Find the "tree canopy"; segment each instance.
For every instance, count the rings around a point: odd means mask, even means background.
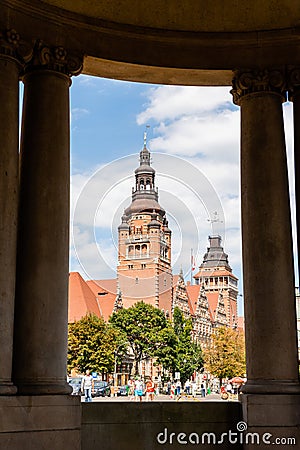
[[[99,318],[95,315],[88,315],[73,323],[69,324],[68,337],[68,370],[70,372],[74,368],[83,373],[86,369],[100,373],[109,372],[113,372],[115,356],[114,353],[119,346],[124,342],[124,336],[120,331],[105,323],[103,319]]]
[[[110,323],[122,333],[126,335],[126,339],[130,346],[133,354],[136,372],[138,364],[141,360],[149,358],[154,356],[155,352],[162,344],[161,340],[164,335],[164,331],[167,326],[167,320],[161,310],[143,302],[139,302],[127,309],[122,309],[113,314],[110,318]]]
[[[212,335],[211,343],[207,349],[205,349],[204,354],[205,367],[210,373],[220,379],[225,378],[231,378],[235,376],[244,376],[246,371],[245,356],[245,346],[243,333],[227,327],[218,327]]]
[[[173,316],[173,323],[174,331],[177,337],[177,342],[176,351],[177,355],[174,370],[180,372],[181,377],[181,381],[185,382],[189,378],[191,377],[194,372],[198,370],[203,366],[202,351],[200,345],[192,340],[192,332],[193,326],[191,318],[185,318],[181,310],[175,306]]]
[[[183,382],[191,376],[194,372],[202,367],[202,355],[200,346],[192,341],[192,323],[191,319],[185,319],[179,308],[174,308],[173,322],[167,319],[162,311],[154,307],[143,302],[140,302],[127,309],[120,310],[112,315],[109,322],[125,334],[134,355],[136,372],[140,361],[150,357],[155,358],[155,364],[160,364],[167,370],[173,373],[180,372],[181,379]]]
[[[186,381],[194,372],[202,367],[202,353],[199,344],[192,341],[192,319],[186,319],[179,308],[175,308],[172,322],[166,318],[163,311],[143,302],[139,302],[127,309],[122,309],[112,314],[108,323],[94,315],[87,315],[80,320],[69,325],[68,350],[68,370],[75,368],[83,373],[86,369],[100,373],[113,372],[114,368],[115,358],[119,358],[127,352],[129,347],[134,358],[135,373],[138,373],[138,365],[140,361],[150,358],[154,358],[154,364],[163,366],[164,369],[172,373],[180,372],[181,381]]]

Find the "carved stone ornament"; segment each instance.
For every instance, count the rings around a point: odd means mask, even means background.
[[[60,46],[56,47],[52,47],[48,46],[41,41],[37,41],[33,52],[33,56],[30,62],[26,65],[25,69],[25,73],[33,70],[37,70],[42,68],[62,73],[69,76],[75,76],[80,74],[82,70],[83,64],[83,58],[79,56],[68,53],[67,50]]]
[[[286,98],[286,84],[284,71],[276,69],[273,70],[266,69],[262,70],[252,70],[236,71],[232,82],[233,88],[231,92],[233,96],[233,102],[239,106],[241,98],[247,95],[260,92],[274,92],[282,96],[284,102]]]
[[[6,30],[2,31],[4,32],[0,32],[0,54],[9,57],[18,59],[17,51],[20,43],[20,37],[16,30],[12,29],[11,29]]]
[[[298,67],[294,67],[288,71],[288,81],[289,95],[289,99],[292,100],[294,96],[299,94],[300,92],[300,68]]]
[[[0,57],[12,58],[18,61],[21,65],[27,62],[31,58],[32,54],[32,49],[29,44],[22,40],[18,32],[14,29],[6,29],[0,33]]]

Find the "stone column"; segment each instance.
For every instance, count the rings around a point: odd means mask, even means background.
[[[15,393],[16,389],[11,382],[13,339],[14,303],[15,295],[16,253],[17,231],[18,185],[19,109],[19,73],[21,66],[18,61],[17,52],[19,41],[19,35],[13,30],[7,30],[0,34],[0,163],[0,268],[0,373],[0,395],[7,395]]]
[[[237,72],[233,84],[234,101],[241,107],[241,185],[242,207],[243,271],[245,305],[247,368],[248,381],[242,390],[246,393],[300,393],[298,371],[294,279],[289,194],[282,107],[282,103],[285,99],[285,84],[283,74],[279,71],[265,71],[259,72]]]
[[[300,388],[298,372],[294,278],[288,181],[282,106],[286,91],[284,74],[279,71],[266,71],[237,72],[233,81],[234,102],[241,106],[241,188],[242,210],[243,268],[247,373],[247,381],[242,390],[243,415],[249,432],[270,433],[274,436],[294,436],[299,438],[299,425]],[[256,448],[247,444],[245,448]]]
[[[24,97],[22,123],[20,178],[20,200],[16,303],[13,378],[20,394],[38,395],[49,394],[67,394],[71,390],[67,383],[66,376],[68,303],[69,195],[70,174],[69,141],[69,97],[70,75],[81,68],[80,60],[72,59],[63,48],[49,48],[40,43],[34,51],[34,58],[26,67],[23,78],[24,86]]]

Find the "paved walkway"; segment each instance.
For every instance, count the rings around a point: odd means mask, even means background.
[[[212,401],[214,402],[218,401],[223,402],[219,394],[212,394],[208,395],[204,398],[198,395],[194,398],[191,396],[182,395],[179,399],[173,399],[166,395],[160,394],[154,398],[153,402],[162,401],[176,401],[180,402],[184,401],[197,402],[208,402]],[[109,402],[113,401],[118,402],[136,401],[130,397],[124,396],[120,396],[118,397],[97,397],[93,398],[93,402]],[[144,396],[143,398],[143,402],[147,402]],[[81,400],[84,401],[84,397],[81,397]],[[237,399],[232,399],[233,401],[237,401]]]

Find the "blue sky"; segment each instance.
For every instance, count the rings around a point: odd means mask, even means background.
[[[81,75],[73,80],[71,91],[71,111],[72,213],[71,230],[72,236],[70,270],[77,270],[86,278],[112,278],[117,264],[116,232],[123,210],[130,202],[131,190],[134,180],[133,173],[138,164],[138,153],[143,145],[143,134],[148,124],[148,147],[152,154],[153,165],[157,172],[157,185],[159,189],[161,205],[167,210],[172,230],[174,274],[179,272],[181,265],[188,280],[190,276],[190,249],[193,248],[197,266],[201,263],[208,244],[208,235],[220,233],[233,270],[240,280],[239,289],[242,294],[239,180],[239,109],[232,104],[229,87],[209,88],[162,86],[122,82]],[[291,105],[287,103],[284,107],[289,160],[292,164],[292,150]],[[240,297],[238,310],[242,311],[242,301]]]

